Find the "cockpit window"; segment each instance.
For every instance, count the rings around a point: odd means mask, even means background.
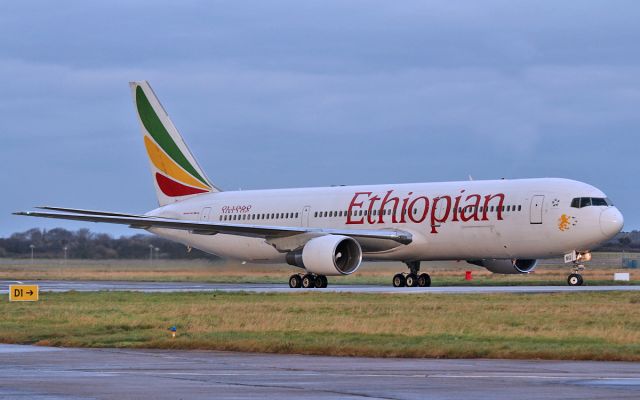
[[[571,207],[577,208],[581,208],[591,206],[613,206],[612,202],[607,198],[600,198],[584,197],[579,198],[574,198],[571,203]]]

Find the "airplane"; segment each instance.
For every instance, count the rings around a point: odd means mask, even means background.
[[[16,212],[17,215],[128,225],[218,256],[254,263],[286,263],[300,269],[289,278],[290,288],[327,288],[327,276],[343,276],[355,273],[364,261],[401,261],[409,269],[392,277],[394,287],[426,287],[431,285],[431,275],[420,271],[420,261],[462,260],[499,274],[525,274],[533,271],[539,259],[561,257],[573,268],[566,281],[571,286],[583,285],[583,264],[591,259],[591,249],[614,237],[623,228],[623,216],[602,191],[586,183],[560,178],[477,180],[451,182],[346,186],[263,190],[223,191],[208,179],[147,81],[135,81],[130,86],[155,186],[159,207],[141,215],[60,207],[37,207],[38,211]]]

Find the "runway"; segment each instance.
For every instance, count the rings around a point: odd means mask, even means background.
[[[462,398],[485,399],[637,399],[640,395],[640,363],[560,361],[396,359],[348,358],[314,356],[256,354],[204,351],[89,349],[67,349],[0,344],[0,399],[23,398],[33,400],[74,399],[200,399],[223,398],[246,399],[364,399],[445,399]]]
[[[81,292],[100,291],[128,291],[151,292],[210,292],[208,291],[271,293],[299,293],[305,291],[332,293],[388,293],[393,294],[446,293],[453,294],[476,293],[540,293],[563,292],[638,291],[640,291],[640,285],[596,286],[582,286],[578,287],[562,286],[460,286],[416,288],[395,288],[391,286],[355,285],[334,285],[324,289],[291,289],[285,283],[279,284],[231,284],[180,282],[146,282],[124,281],[46,281],[21,281],[25,284],[38,284],[42,292],[58,292],[77,291]],[[0,281],[0,294],[8,294],[9,285],[17,283],[14,281]]]

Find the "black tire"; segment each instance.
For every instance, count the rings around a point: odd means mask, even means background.
[[[299,275],[295,274],[295,275],[290,276],[289,281],[289,287],[292,288],[300,288],[302,284],[302,280]]]
[[[568,276],[567,282],[569,286],[581,286],[584,282],[582,277],[581,275],[576,273],[573,273]]]
[[[406,284],[406,280],[403,274],[397,274],[393,277],[393,281],[392,282],[394,287],[404,287]]]
[[[325,276],[321,275],[317,275],[315,278],[315,283],[314,281],[315,288],[326,288],[327,286],[327,279]]]
[[[416,287],[418,284],[418,276],[415,274],[411,273],[406,276],[406,286],[409,287]]]
[[[307,274],[302,277],[302,287],[305,288],[314,288],[315,286],[315,278],[314,276],[310,274]]]
[[[430,275],[426,273],[423,273],[418,276],[418,286],[421,287],[430,287],[431,285],[431,280]]]

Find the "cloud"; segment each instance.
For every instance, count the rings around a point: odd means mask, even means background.
[[[582,179],[601,187],[626,207],[627,226],[640,227],[640,213],[635,213],[633,200],[640,192],[623,178],[640,172],[634,160],[640,117],[636,111],[640,98],[640,53],[635,51],[640,34],[635,18],[639,5],[632,1],[614,7],[600,2],[582,2],[578,8],[569,3],[547,2],[359,2],[116,2],[102,3],[68,2],[57,5],[35,1],[0,6],[0,129],[4,143],[0,165],[13,173],[0,175],[0,184],[12,189],[1,210],[0,223],[6,233],[41,222],[7,217],[7,212],[43,203],[139,212],[153,207],[154,199],[127,82],[136,79],[148,79],[210,176],[222,187],[233,189],[323,185],[338,183],[370,183],[465,179],[470,172],[475,178],[516,177],[555,175]]]

